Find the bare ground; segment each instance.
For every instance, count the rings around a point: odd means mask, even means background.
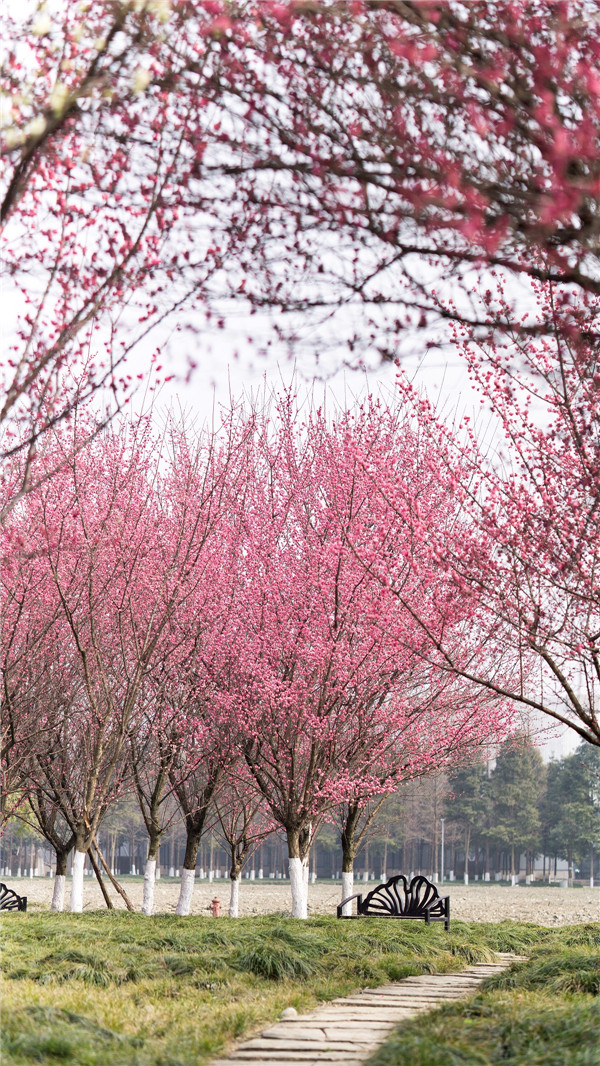
[[[443,886],[443,894],[450,894],[452,918],[470,921],[498,921],[510,919],[550,926],[600,921],[600,890],[583,887],[567,888],[543,885],[513,887],[493,884],[465,885],[455,883]],[[290,890],[288,882],[243,881],[240,887],[240,915],[290,913]],[[52,880],[48,878],[8,879],[10,887],[20,894],[28,897],[30,910],[39,911],[49,909],[52,896]],[[191,912],[208,916],[210,902],[215,896],[221,901],[221,912],[226,914],[229,897],[229,881],[196,881]],[[309,914],[335,914],[335,908],[340,899],[341,887],[337,882],[321,881],[309,887]],[[155,896],[155,913],[174,914],[179,887],[175,879],[162,878],[157,882]],[[84,910],[104,909],[105,904],[95,879],[86,877],[84,889]],[[135,908],[140,910],[142,898],[142,880],[125,878],[123,884]],[[116,908],[125,907],[121,898],[111,889],[110,893]],[[67,909],[71,880],[67,880]],[[356,890],[361,891],[363,886],[357,885]]]

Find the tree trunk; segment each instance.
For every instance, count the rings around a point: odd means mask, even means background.
[[[114,888],[123,899],[129,912],[133,913],[135,910],[126,892],[111,872],[110,868],[96,841],[94,845],[97,856],[107,876]]]
[[[289,872],[292,900],[292,917],[302,919],[307,919],[307,888],[304,876],[304,869],[301,857],[289,855]]]
[[[63,850],[55,849],[56,859],[56,867],[51,908],[52,911],[62,912],[64,908],[64,904],[66,885],[66,875],[68,852]]]
[[[70,910],[74,913],[81,913],[83,908],[84,863],[85,864],[86,853],[77,847],[73,854],[72,867],[72,879],[70,903]]]
[[[464,884],[467,885],[469,884],[469,856],[470,842],[471,828],[470,826],[465,829],[465,856],[464,879]]]
[[[354,876],[353,867],[349,870],[342,869],[342,902],[353,894],[354,880]],[[352,902],[348,902],[342,908],[342,913],[345,917],[351,915],[352,911]]]
[[[230,876],[231,885],[229,909],[229,918],[239,918],[239,880],[240,876],[239,871],[234,874],[233,871]]]
[[[354,863],[356,851],[356,843],[355,834],[359,815],[358,808],[350,807],[347,814],[341,833],[342,855],[342,878],[341,903],[353,894],[354,880]],[[352,914],[352,902],[343,905],[342,914],[347,917]]]
[[[149,838],[148,853],[144,870],[143,899],[141,911],[143,914],[149,916],[153,914],[154,902],[154,893],[156,876],[157,856],[160,846],[160,833],[158,836]]]
[[[143,895],[141,913],[148,916],[153,915],[154,901],[154,893],[156,874],[156,859],[147,857],[144,870]]]
[[[187,830],[186,847],[181,877],[180,892],[175,914],[182,916],[187,916],[190,910],[195,880],[195,871],[201,832],[196,826],[188,826]]]
[[[100,888],[107,907],[107,909],[114,909],[114,907],[107,890],[99,867],[94,857],[93,850],[91,847],[88,853],[89,860]]]
[[[354,839],[354,834],[348,834],[345,827],[342,836],[342,904],[354,891],[354,862],[356,851],[356,845]],[[345,903],[342,909],[342,916],[352,915],[352,903]]]
[[[304,865],[300,850],[300,834],[298,830],[291,830],[287,829],[287,837],[290,883],[292,899],[292,918],[307,919],[307,884],[304,874]]]

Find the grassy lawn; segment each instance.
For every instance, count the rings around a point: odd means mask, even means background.
[[[161,916],[150,919],[124,912],[100,912],[88,914],[10,914],[3,919],[3,1066],[66,1062],[84,1066],[199,1066],[224,1050],[231,1041],[274,1021],[286,1005],[305,1012],[321,1000],[413,974],[460,969],[466,962],[490,960],[493,949],[530,954],[533,961],[511,980],[527,982],[510,989],[507,977],[479,997],[471,1008],[444,1009],[438,1017],[459,1028],[490,1033],[490,1010],[497,1028],[508,1027],[519,1002],[532,1016],[547,1006],[560,1014],[553,1027],[579,1033],[578,1050],[585,1033],[592,1028],[593,990],[598,991],[598,978],[591,967],[598,962],[600,935],[592,926],[558,930],[508,923],[480,925],[454,922],[448,935],[442,927],[400,922],[340,922],[326,916],[301,923],[277,916],[240,919]],[[471,1059],[451,1049],[444,1059],[409,1051],[414,1064],[498,1062],[475,1042]],[[539,1038],[554,1040],[555,1058],[502,1058],[502,1062],[599,1064],[600,1052],[579,1058],[557,1054],[556,1036],[548,1037],[540,1022]],[[556,961],[549,992],[534,983],[535,966]],[[407,1062],[396,1039],[377,1063]],[[584,959],[590,968],[581,990],[571,989]]]
[[[587,925],[556,931],[544,931],[539,941],[528,947],[529,961],[485,982],[479,993],[467,1002],[442,1007],[431,1016],[425,1028],[420,1021],[406,1023],[369,1061],[368,1066],[465,1066],[600,1066],[600,925]]]

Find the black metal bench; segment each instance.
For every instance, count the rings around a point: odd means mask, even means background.
[[[27,911],[27,897],[19,896],[15,891],[11,889],[4,883],[0,883],[0,911]]]
[[[444,921],[445,929],[449,930],[450,916],[450,896],[441,897],[435,885],[423,875],[414,876],[409,884],[405,875],[400,874],[379,885],[369,892],[364,900],[362,894],[356,894],[346,898],[337,908],[337,918],[356,918],[374,916],[401,919],[419,919],[427,922]],[[357,915],[343,913],[344,906],[355,899],[357,900]]]

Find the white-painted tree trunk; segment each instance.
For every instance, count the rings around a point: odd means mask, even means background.
[[[231,879],[231,890],[229,908],[229,918],[235,918],[239,917],[239,878]]]
[[[153,914],[154,900],[154,893],[156,873],[156,859],[147,859],[145,866],[143,889],[142,913],[149,916]]]
[[[177,904],[176,911],[177,915],[185,916],[189,914],[191,903],[195,879],[195,870],[191,870],[183,868],[181,875],[181,879],[179,899]]]
[[[307,919],[307,882],[305,878],[305,867],[300,858],[289,858],[289,872],[292,900],[292,917],[303,919]]]
[[[66,879],[65,875],[60,874],[55,876],[54,880],[53,895],[51,906],[51,910],[54,911],[62,912],[64,908],[64,904],[66,887]]]
[[[72,878],[70,904],[70,908],[71,912],[82,912],[83,908],[84,867],[85,863],[86,853],[81,851],[75,850],[73,854],[72,869]]]
[[[353,894],[354,880],[354,876],[353,871],[342,871],[342,890],[341,897],[342,901]],[[343,916],[348,916],[352,914],[352,902],[345,904],[342,910]]]

